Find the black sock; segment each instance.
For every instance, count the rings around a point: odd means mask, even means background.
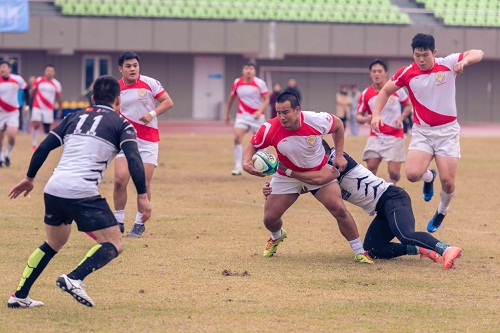
[[[118,252],[116,248],[112,243],[106,242],[107,243],[98,244],[88,251],[85,257],[74,270],[70,272],[67,276],[71,279],[82,280],[88,275],[94,271],[100,269],[111,261],[118,256]]]
[[[44,269],[57,252],[50,247],[45,241],[41,246],[34,251],[29,258],[26,266],[23,272],[22,278],[14,295],[19,298],[26,298],[33,284]]]

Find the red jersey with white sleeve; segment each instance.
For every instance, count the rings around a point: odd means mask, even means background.
[[[455,53],[443,58],[435,58],[435,62],[432,69],[425,71],[420,70],[415,62],[408,66],[398,70],[391,80],[395,84],[400,87],[407,87],[414,110],[414,123],[421,125],[436,126],[447,124],[457,120],[457,113],[455,97],[456,93],[455,82],[456,76],[453,69],[455,64],[463,59],[463,53]]]
[[[54,78],[49,80],[42,76],[37,78],[32,86],[36,89],[36,93],[33,102],[33,108],[37,108],[43,111],[53,111],[55,107],[56,96],[62,93],[62,87],[59,81]]]
[[[401,105],[407,103],[409,99],[408,95],[404,89],[400,89],[389,97],[388,101],[382,110],[380,116],[383,121],[383,125],[380,126],[380,132],[378,133],[371,129],[370,136],[385,137],[391,137],[404,138],[404,128],[396,128],[396,121],[401,115]],[[361,94],[358,106],[358,113],[363,114],[365,113],[372,114],[372,110],[375,105],[376,98],[380,91],[375,90],[373,86],[368,86]]]
[[[17,111],[20,107],[18,97],[18,91],[26,89],[27,85],[25,81],[20,75],[10,74],[7,79],[0,77],[0,111],[11,112]]]
[[[255,148],[259,149],[263,149],[269,146],[275,146],[279,160],[288,168],[294,171],[303,171],[318,170],[325,165],[328,159],[325,155],[325,151],[322,144],[322,136],[333,132],[334,126],[334,117],[330,114],[325,112],[301,111],[301,126],[298,130],[294,131],[286,129],[282,126],[278,118],[274,118],[264,123],[256,134],[252,137],[251,141]],[[278,170],[279,174],[284,175],[284,173]]]
[[[157,118],[155,117],[151,122],[146,125],[140,122],[139,119],[145,114],[156,108],[155,100],[166,93],[166,92],[159,81],[153,78],[140,74],[136,82],[130,85],[124,85],[123,78],[119,80],[121,91],[120,95],[121,99],[120,109],[119,113],[133,125],[137,132],[137,137],[145,141],[152,142],[156,142],[160,141]]]
[[[266,83],[261,79],[255,76],[251,82],[245,82],[244,77],[240,77],[235,80],[231,89],[230,94],[238,96],[238,114],[248,114],[252,115],[261,107],[262,103],[262,96],[268,95],[268,89]]]

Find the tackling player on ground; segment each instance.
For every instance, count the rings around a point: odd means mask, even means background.
[[[292,177],[313,185],[327,183],[336,178],[342,191],[342,199],[364,209],[370,215],[376,214],[367,231],[363,245],[372,259],[388,259],[404,255],[414,255],[418,254],[429,258],[435,262],[443,262],[444,269],[451,269],[454,265],[454,261],[461,256],[462,249],[453,247],[435,238],[429,233],[415,231],[415,219],[412,211],[411,200],[408,194],[401,188],[393,185],[376,176],[346,153],[343,154],[348,163],[346,168],[341,172],[332,167],[336,154],[335,149],[330,149],[329,145],[323,140],[323,145],[330,161],[321,170],[304,172],[287,170],[286,166],[280,162],[279,169],[288,173]],[[267,182],[264,191],[264,195],[270,195],[271,189]],[[390,242],[395,236],[401,243]]]

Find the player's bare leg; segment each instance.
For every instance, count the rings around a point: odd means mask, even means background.
[[[340,187],[336,181],[323,187],[316,192],[315,198],[322,203],[329,212],[334,216],[337,221],[340,232],[348,242],[355,253],[356,261],[373,264],[373,262],[369,257],[363,247],[356,224],[352,216],[346,208],[342,199]]]
[[[286,230],[282,229],[283,222],[281,218],[285,211],[296,201],[299,196],[298,194],[270,194],[265,201],[264,214],[264,225],[270,232],[271,236],[266,245],[263,256],[268,257],[273,256],[277,249],[277,247],[287,236]]]
[[[145,230],[145,226],[143,222],[141,222],[142,218],[142,214],[139,212],[137,212],[135,222],[133,227],[131,231],[127,235],[127,237],[137,238],[141,237]],[[147,193],[148,199],[151,200],[151,184],[153,173],[155,169],[155,165],[150,163],[144,163],[144,167],[146,179]]]
[[[31,130],[32,144],[31,148],[33,152],[34,151],[38,145],[38,132],[39,130],[42,126],[42,122],[40,121],[31,121],[32,126]]]
[[[435,159],[438,170],[441,185],[440,198],[440,203],[434,215],[429,222],[426,229],[430,232],[434,232],[440,227],[449,208],[452,199],[455,193],[455,180],[458,164],[458,158],[452,157],[447,157],[436,155]]]
[[[411,182],[415,182],[420,181],[424,177],[428,170],[428,167],[431,161],[432,161],[433,155],[423,151],[413,150],[409,150],[407,154],[407,158],[405,167],[405,171],[407,179]]]
[[[9,167],[11,163],[10,156],[12,150],[15,144],[16,138],[18,131],[18,127],[16,126],[8,126],[5,132],[5,133],[7,137],[7,144],[3,155],[6,168],[7,167]]]
[[[388,164],[389,182],[393,183],[395,186],[400,179],[401,175],[401,167],[402,163],[401,162],[397,162],[389,161]]]
[[[232,170],[232,175],[241,175],[242,173],[242,165],[243,149],[242,142],[244,135],[248,132],[248,128],[234,128],[234,143],[233,152],[235,164],[234,170]]]
[[[124,232],[124,224],[125,214],[124,212],[127,201],[127,187],[130,177],[127,161],[125,157],[119,157],[115,159],[115,175],[114,180],[113,199],[114,203],[115,217],[118,221],[121,232]]]
[[[378,168],[382,160],[381,158],[371,158],[367,160],[366,161],[366,165],[367,169],[373,173],[375,175],[377,174]]]

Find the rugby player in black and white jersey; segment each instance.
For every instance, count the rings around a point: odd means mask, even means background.
[[[328,183],[336,178],[339,183],[343,199],[363,209],[370,215],[376,215],[369,227],[365,236],[363,246],[370,256],[375,259],[388,259],[404,255],[418,254],[428,257],[436,262],[444,262],[444,269],[451,269],[454,265],[454,260],[460,257],[462,251],[460,248],[451,246],[435,238],[429,232],[415,232],[415,218],[412,210],[411,199],[405,190],[376,176],[365,167],[344,152],[344,156],[348,163],[344,171],[340,172],[332,167],[331,163],[335,157],[335,149],[329,147],[328,143],[323,140],[326,153],[330,155],[329,162],[321,170],[303,172],[291,171],[291,177],[313,185]],[[263,190],[265,196],[272,192],[267,182]],[[286,167],[280,163],[279,167],[282,171],[286,171]],[[395,236],[401,243],[390,242]]]
[[[101,76],[94,83],[93,105],[87,109],[70,114],[59,125],[53,129],[33,154],[26,177],[10,190],[9,197],[14,199],[24,192],[25,197],[33,189],[35,176],[51,151],[63,145],[63,152],[60,160],[44,189],[46,241],[31,254],[16,292],[8,299],[8,308],[27,308],[45,305],[28,297],[33,284],[52,258],[62,249],[70,236],[72,220],[76,222],[79,231],[92,233],[97,243],[70,273],[61,275],[56,282],[57,286],[70,294],[81,304],[91,307],[95,304],[84,290],[82,280],[91,273],[107,264],[121,253],[124,247],[118,223],[105,199],[99,195],[98,186],[103,177],[103,173],[118,151],[123,150],[127,159],[130,172],[138,193],[137,202],[145,222],[151,215],[151,207],[147,194],[144,167],[137,148],[136,133],[132,125],[115,112],[120,104],[120,87],[116,79],[110,76]]]

